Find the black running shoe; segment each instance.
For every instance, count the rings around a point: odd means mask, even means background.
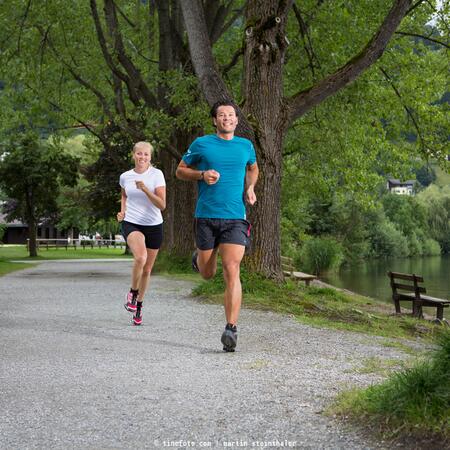
[[[198,265],[197,260],[198,253],[197,250],[195,250],[192,255],[192,269],[196,272],[200,272]]]
[[[229,324],[227,324],[221,338],[221,341],[223,345],[223,350],[226,352],[234,352],[237,344],[237,330],[236,325],[232,326]]]

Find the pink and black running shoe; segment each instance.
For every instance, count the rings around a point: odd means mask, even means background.
[[[136,326],[140,326],[142,323],[142,310],[138,311],[133,315],[133,324]]]
[[[137,304],[136,306],[137,299],[137,295],[129,291],[126,297],[126,302],[124,305],[125,309],[130,312],[135,313],[137,309]]]

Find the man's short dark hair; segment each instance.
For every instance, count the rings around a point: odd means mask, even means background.
[[[233,102],[225,100],[220,100],[222,101],[217,101],[212,107],[210,112],[211,116],[211,117],[216,118],[217,116],[217,111],[220,106],[232,106],[234,109],[237,117],[238,113],[238,111],[236,106]]]

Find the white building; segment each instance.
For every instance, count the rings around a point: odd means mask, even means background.
[[[413,189],[416,182],[415,180],[410,180],[403,182],[397,179],[388,179],[387,184],[387,189],[392,193],[400,195],[414,195]]]

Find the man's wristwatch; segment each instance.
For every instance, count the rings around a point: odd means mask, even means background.
[[[201,176],[200,180],[204,180],[204,175],[205,171],[201,171]]]

